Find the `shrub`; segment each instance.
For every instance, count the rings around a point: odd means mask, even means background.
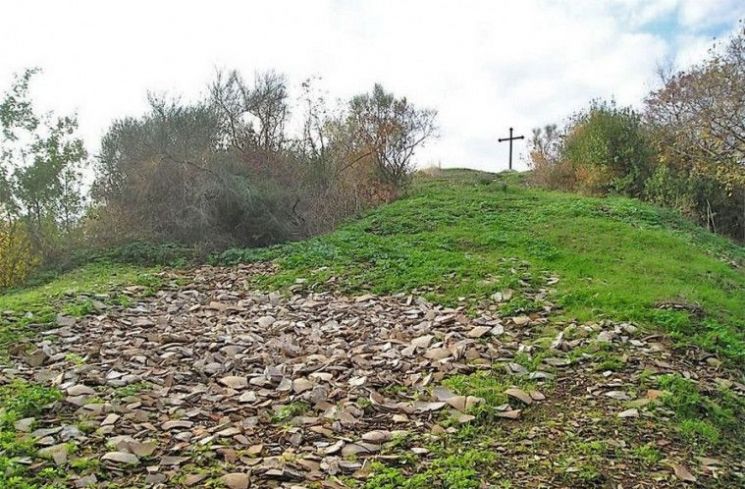
[[[640,196],[644,187],[644,183],[650,172],[653,151],[639,115],[630,108],[618,108],[614,103],[600,102],[593,102],[588,109],[580,112],[573,117],[561,147],[561,159],[571,162],[581,189],[594,193],[616,192],[636,196]]]
[[[284,77],[271,73],[258,76],[251,86],[234,71],[226,76],[219,73],[208,98],[189,104],[174,100],[150,98],[150,111],[142,117],[122,119],[114,123],[104,138],[93,193],[96,203],[86,223],[86,234],[99,245],[110,246],[135,241],[181,244],[198,248],[203,254],[231,247],[264,246],[326,232],[342,220],[369,207],[393,199],[410,174],[413,152],[433,131],[434,112],[419,109],[376,86],[373,95],[356,96],[342,112],[332,113],[312,91],[309,81],[304,84],[306,112],[302,137],[294,140],[284,132],[288,109]]]
[[[630,108],[619,108],[612,102],[595,101],[586,109],[575,114],[561,134],[553,125],[533,130],[532,147],[530,154],[530,163],[533,171],[531,179],[534,183],[551,188],[595,194],[620,193],[639,197],[643,192],[645,182],[651,172],[653,151],[639,115]]]
[[[40,258],[34,252],[27,230],[23,224],[4,221],[0,221],[0,289],[18,285],[24,282],[27,278],[40,264]]]

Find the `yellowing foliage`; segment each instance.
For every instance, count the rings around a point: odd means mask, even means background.
[[[0,221],[0,289],[10,287],[16,285],[21,284],[40,263],[39,257],[34,254],[26,228],[20,224],[4,221]]]

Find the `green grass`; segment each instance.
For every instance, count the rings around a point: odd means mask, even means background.
[[[643,445],[639,445],[633,448],[632,452],[635,458],[648,467],[652,467],[658,464],[665,456],[651,442]]]
[[[17,380],[7,384],[0,386],[0,487],[10,489],[28,489],[61,487],[52,484],[62,476],[54,468],[48,468],[37,472],[20,462],[21,457],[33,456],[36,452],[36,448],[31,438],[17,433],[14,427],[14,423],[23,418],[40,415],[46,406],[62,398],[62,394],[58,390],[28,383],[24,381]]]
[[[384,465],[376,462],[372,465],[371,476],[364,485],[364,489],[425,489],[435,487],[443,487],[455,489],[478,489],[483,479],[480,470],[492,463],[497,456],[494,452],[473,449],[469,449],[453,453],[438,453],[431,464],[413,474],[407,474],[399,468]]]
[[[278,407],[274,413],[271,419],[273,423],[283,423],[288,421],[294,417],[303,415],[305,413],[309,410],[309,405],[302,401],[295,401]]]
[[[716,446],[731,439],[745,439],[745,430],[742,425],[741,420],[745,410],[745,400],[726,389],[714,392],[702,393],[694,382],[685,378],[679,374],[662,375],[658,380],[659,387],[665,391],[662,401],[663,405],[673,411],[678,431],[687,442],[695,446],[710,447]]]
[[[225,263],[273,258],[280,266],[280,272],[257,283],[266,287],[284,287],[303,277],[309,287],[325,287],[327,282],[349,293],[417,291],[438,302],[453,305],[464,301],[471,306],[508,287],[518,292],[513,300],[501,308],[510,314],[539,307],[523,293],[544,285],[548,276],[560,278],[550,299],[563,310],[558,317],[594,320],[605,318],[630,321],[667,332],[682,343],[698,344],[742,366],[745,358],[745,248],[693,225],[674,212],[622,197],[596,198],[532,189],[517,183],[518,175],[492,175],[460,170],[446,172],[444,177],[419,179],[407,197],[380,208],[330,234],[306,241],[259,250],[229,250],[214,260]],[[687,309],[668,309],[657,307],[664,303],[676,303]]]
[[[117,290],[117,287],[135,285],[145,287],[144,294],[152,293],[160,284],[160,278],[154,274],[158,269],[126,264],[118,264],[102,261],[97,261],[61,275],[55,279],[41,285],[7,291],[0,296],[0,359],[9,345],[33,333],[38,326],[52,324],[59,313],[74,316],[81,316],[95,312],[94,302],[88,296],[95,294],[108,294],[107,298],[102,298],[103,302],[121,305],[127,305],[130,299]],[[5,316],[4,312],[12,313]]]

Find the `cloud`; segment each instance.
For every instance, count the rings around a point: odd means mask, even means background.
[[[342,0],[250,2],[132,1],[124,3],[31,1],[0,5],[0,16],[8,20],[0,34],[0,84],[25,66],[38,65],[46,70],[34,88],[44,105],[64,111],[77,110],[86,142],[95,152],[99,139],[114,118],[143,112],[147,90],[169,91],[196,98],[217,67],[236,67],[245,73],[272,68],[287,74],[294,87],[310,75],[322,75],[325,88],[334,96],[345,98],[367,89],[376,81],[420,104],[438,108],[441,138],[421,152],[420,162],[496,170],[506,167],[507,146],[496,143],[510,125],[528,136],[531,128],[560,120],[595,97],[614,97],[621,104],[636,104],[653,85],[655,65],[669,57],[688,64],[701,56],[702,41],[709,38],[711,27],[725,24],[731,29],[742,7],[731,1],[640,0],[603,2],[588,0],[565,2],[534,0],[508,2],[382,1],[347,2]],[[662,24],[675,27],[676,32],[653,28]]]

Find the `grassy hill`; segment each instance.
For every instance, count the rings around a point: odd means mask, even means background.
[[[462,308],[466,316],[435,308],[457,322],[450,331],[433,333],[438,341],[468,332],[470,318],[498,314],[504,321],[504,336],[465,339],[500,352],[495,363],[467,365],[458,374],[442,372],[423,391],[397,380],[379,388],[385,396],[407,401],[424,399],[438,388],[480,399],[471,412],[430,413],[408,434],[395,437],[382,446],[382,455],[360,473],[335,479],[336,487],[370,489],[480,488],[482,480],[497,481],[495,487],[634,487],[651,483],[654,487],[676,487],[695,478],[703,487],[737,487],[745,478],[743,446],[745,338],[745,248],[699,228],[673,212],[624,198],[592,198],[525,187],[521,175],[448,170],[436,176],[418,177],[408,195],[318,238],[257,250],[230,250],[213,258],[213,264],[231,266],[243,262],[274,261],[276,273],[264,274],[265,265],[244,269],[248,289],[307,291],[333,290],[349,294],[416,294],[438,304]],[[16,359],[60,315],[92,319],[152,308],[158,288],[207,287],[186,267],[141,266],[98,260],[45,284],[0,294],[0,362]],[[26,418],[53,424],[77,422],[56,386],[31,378],[26,364],[26,380],[0,377],[0,486],[16,489],[60,487],[77,477],[100,477],[99,487],[128,487],[141,476],[136,468],[110,472],[100,470],[103,436],[93,435],[84,443],[69,446],[70,464],[36,470],[17,461],[40,457],[38,450],[17,428]],[[187,473],[209,476],[210,487],[221,487],[221,474],[244,467],[217,461],[209,446],[183,449],[189,462],[174,480],[177,488]],[[118,388],[96,384],[96,402],[113,404],[159,387],[141,383]],[[347,392],[344,402],[363,418],[362,428],[391,414],[374,408],[366,391],[359,399]],[[296,414],[259,416],[285,438],[288,419],[312,409],[309,403],[295,401],[280,408]],[[67,354],[56,360],[81,376],[90,368],[110,368],[93,355]],[[518,404],[506,392],[516,389],[530,393],[531,398]],[[516,420],[499,417],[507,403],[520,409]],[[224,274],[218,281],[237,280],[230,269],[208,272]],[[172,438],[167,432],[154,435],[165,447]],[[396,337],[385,354],[408,343]],[[567,348],[554,347],[557,337],[573,344]],[[74,346],[85,352],[85,332]],[[365,301],[354,301],[354,307],[365,311]],[[346,440],[356,439],[360,433],[345,433]]]
[[[697,344],[741,365],[745,358],[745,248],[693,225],[674,212],[626,198],[591,198],[524,187],[518,174],[489,174],[465,170],[444,170],[440,176],[419,178],[410,196],[376,210],[326,236],[265,250],[232,250],[223,254],[219,261],[227,264],[253,260],[276,259],[280,272],[259,282],[264,286],[287,286],[301,279],[314,287],[331,285],[347,292],[391,293],[415,290],[425,292],[430,299],[447,304],[478,304],[503,288],[515,290],[514,298],[501,307],[508,315],[542,308],[541,300],[533,300],[528,293],[543,286],[552,289],[544,299],[562,308],[558,318],[584,320],[612,319],[638,322],[647,328],[664,330],[685,344]]]
[[[635,321],[646,328],[668,332],[683,345],[698,345],[741,367],[745,361],[745,248],[690,223],[675,212],[623,197],[593,198],[526,187],[520,174],[492,174],[467,170],[443,170],[439,176],[420,176],[407,197],[375,210],[329,234],[309,240],[264,249],[230,250],[215,258],[214,263],[229,265],[256,260],[274,260],[280,268],[276,275],[256,279],[258,287],[279,288],[302,282],[313,289],[332,287],[348,293],[392,293],[416,291],[441,304],[474,307],[488,300],[496,291],[513,290],[513,298],[500,306],[504,314],[530,313],[549,303],[558,308],[556,319]],[[106,261],[93,263],[41,286],[13,291],[0,296],[0,311],[23,311],[26,316],[19,321],[4,321],[0,345],[22,334],[23,325],[50,322],[58,311],[53,301],[65,299],[65,309],[90,309],[90,300],[75,294],[111,291],[123,284],[138,283],[155,288],[157,268],[143,268]],[[536,291],[543,288],[549,292],[536,298]]]

